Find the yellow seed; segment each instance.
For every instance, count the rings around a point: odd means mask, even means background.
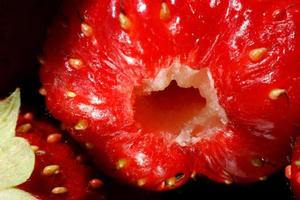
[[[63,194],[68,192],[67,188],[65,187],[57,187],[53,188],[51,192],[54,194]]]
[[[233,183],[232,180],[224,180],[224,183],[227,185],[229,185]]]
[[[269,94],[269,98],[272,100],[276,100],[282,95],[286,94],[288,92],[284,89],[280,89],[279,88],[271,90]]]
[[[125,159],[121,159],[117,161],[116,165],[116,169],[119,170],[125,168],[127,164],[127,161]]]
[[[144,179],[140,179],[137,181],[137,185],[140,187],[144,186],[146,183],[146,179],[142,178]]]
[[[59,165],[48,165],[50,166],[46,166],[43,170],[42,174],[46,176],[50,176],[58,173],[60,168]]]
[[[69,65],[73,68],[78,70],[78,69],[82,68],[83,64],[82,60],[75,58],[70,58],[68,61]]]
[[[297,160],[293,163],[298,167],[300,167],[300,160]]]
[[[229,185],[233,183],[233,179],[230,173],[225,170],[223,170],[224,179],[224,183],[228,185]]]
[[[267,52],[267,48],[256,48],[258,49],[254,49],[249,52],[249,56],[251,61],[253,62],[257,62],[261,61]]]
[[[169,178],[166,180],[165,181],[166,186],[170,187],[174,187],[176,185],[177,179],[176,177],[173,177]]]
[[[39,94],[43,96],[46,96],[47,94],[47,90],[46,89],[42,87],[42,88],[39,89]]]
[[[160,19],[163,20],[167,20],[171,18],[171,13],[169,8],[166,2],[164,2],[161,4],[160,15]]]
[[[255,158],[251,160],[251,164],[255,167],[262,167],[263,165],[263,160],[258,158]]]
[[[195,171],[193,171],[191,175],[191,178],[194,180],[196,180],[197,176],[196,178],[197,175],[197,172]]]
[[[80,120],[74,127],[74,129],[79,131],[84,130],[86,130],[88,128],[88,124],[86,120]]]
[[[125,15],[122,13],[120,13],[119,18],[119,22],[122,29],[126,30],[126,31],[130,29],[132,24],[131,23],[130,19]]]
[[[77,96],[77,94],[71,91],[67,91],[66,94],[68,97],[73,98]]]
[[[39,149],[39,147],[35,145],[31,145],[31,150],[32,148],[33,152],[37,152]]]
[[[225,170],[223,170],[223,172],[224,176],[228,177],[232,176]]]
[[[46,153],[46,152],[42,150],[38,150],[34,153],[37,155],[45,155]]]
[[[87,37],[89,37],[93,35],[93,31],[92,27],[85,23],[82,23],[81,26],[81,30],[83,34]]]
[[[267,180],[267,176],[261,176],[263,177],[259,177],[260,182],[261,181],[263,181]]]
[[[48,135],[47,139],[47,143],[48,143],[52,144],[60,142],[62,138],[62,135],[57,133],[53,133],[53,134]]]
[[[29,123],[25,123],[27,124],[20,125],[17,129],[16,131],[20,133],[27,133],[32,127],[33,126]]]

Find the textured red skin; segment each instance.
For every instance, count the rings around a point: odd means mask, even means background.
[[[103,0],[99,1],[95,0],[66,2],[63,15],[52,28],[45,50],[46,63],[41,70],[41,80],[47,91],[46,102],[51,113],[65,124],[78,141],[91,143],[95,146],[90,151],[98,165],[110,175],[134,185],[141,178],[148,178],[144,188],[155,190],[165,190],[179,186],[186,182],[194,171],[205,175],[219,182],[253,182],[278,170],[286,163],[290,150],[290,142],[296,134],[300,120],[300,98],[296,96],[300,91],[299,49],[300,41],[300,6],[297,0],[279,1],[272,0],[216,1],[166,1],[171,12],[171,19],[164,21],[159,18],[161,1],[142,0],[118,1]],[[229,122],[226,127],[209,138],[204,139],[193,145],[182,147],[172,141],[175,135],[158,133],[143,130],[135,121],[132,106],[135,97],[131,95],[133,88],[140,86],[142,80],[154,77],[161,68],[168,66],[169,60],[179,58],[181,63],[196,69],[209,67],[213,77],[221,106],[225,109]],[[251,50],[260,47],[268,48],[267,54],[261,61],[251,62],[248,55]],[[130,19],[133,25],[129,31],[122,30],[117,17],[122,9]],[[173,187],[164,187],[164,180],[182,172],[186,175]],[[76,71],[66,64],[69,58],[81,58],[85,67]],[[277,100],[270,100],[268,94],[274,88],[284,88],[288,92]],[[81,34],[80,25],[83,21],[93,27],[93,36],[87,38]],[[76,131],[73,127],[81,119],[87,120],[89,127],[84,131]],[[123,169],[115,170],[116,161],[126,158],[129,164]],[[272,13],[278,9],[284,9],[285,14],[275,18]],[[77,94],[76,98],[69,98],[65,93],[69,90]],[[254,160],[260,160],[263,166],[257,167],[252,164]],[[143,162],[139,163],[135,157],[144,153]],[[138,12],[139,5],[146,4],[146,11]],[[134,62],[128,63],[126,57],[132,58]],[[103,102],[92,103],[95,98]]]
[[[89,189],[88,184],[92,174],[90,169],[86,166],[76,161],[76,157],[72,145],[67,141],[51,144],[47,143],[47,136],[54,133],[59,133],[61,132],[48,122],[27,120],[20,116],[18,124],[21,125],[25,123],[31,123],[32,127],[27,133],[16,132],[18,136],[27,139],[30,144],[38,146],[40,150],[46,153],[36,153],[35,167],[32,175],[28,181],[18,187],[34,195],[38,200],[88,200],[97,199],[101,200],[105,197],[98,191]],[[49,176],[45,176],[41,174],[44,168],[49,165],[55,164],[60,165],[60,174]],[[51,191],[54,187],[58,187],[63,186],[68,188],[68,192],[64,194],[52,194]]]

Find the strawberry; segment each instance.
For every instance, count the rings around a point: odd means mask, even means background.
[[[19,116],[19,120],[17,128],[17,136],[24,138],[30,143],[32,148],[35,152],[36,158],[34,170],[32,175],[28,181],[18,187],[32,194],[38,199],[44,200],[59,200],[63,199],[68,200],[81,200],[104,199],[101,193],[94,190],[101,187],[103,183],[100,179],[91,179],[91,170],[86,166],[80,163],[80,157],[76,157],[74,151],[72,144],[70,141],[64,139],[62,133],[50,123],[45,121],[39,121],[33,118],[33,113],[27,113]]]
[[[200,0],[196,1],[165,1],[77,0],[64,2],[63,13],[49,31],[49,37],[45,47],[45,62],[40,73],[43,86],[40,92],[45,96],[48,109],[71,133],[73,137],[86,147],[99,167],[108,174],[118,180],[150,190],[166,190],[178,187],[197,174],[203,174],[216,181],[228,184],[233,182],[246,183],[264,179],[284,166],[291,151],[290,143],[299,129],[297,125],[300,121],[300,99],[298,93],[300,89],[299,51],[300,45],[300,5],[297,0],[277,1],[273,0],[213,1]]]

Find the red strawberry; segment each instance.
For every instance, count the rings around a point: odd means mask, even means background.
[[[45,50],[45,63],[41,70],[41,78],[43,85],[42,94],[46,96],[47,105],[51,113],[65,124],[76,139],[87,146],[100,168],[117,179],[135,185],[153,190],[167,190],[181,185],[197,173],[201,173],[219,182],[250,182],[262,179],[281,168],[287,161],[290,150],[290,139],[294,137],[298,129],[296,125],[300,122],[300,99],[298,94],[300,90],[300,3],[296,0],[278,1],[274,0],[214,1],[201,0],[197,1],[169,0],[165,1],[137,0],[124,1],[118,0],[67,0],[62,15],[52,28]]]
[[[62,138],[63,137],[61,132],[48,122],[32,119],[32,113],[28,113],[21,117],[20,115],[17,130],[17,135],[28,140],[36,154],[36,158],[34,171],[30,179],[19,187],[20,188],[34,195],[37,199],[44,200],[90,200],[95,199],[99,200],[104,198],[100,192],[96,192],[98,188],[102,186],[102,181],[98,179],[91,179],[91,170],[79,162],[75,155],[71,146],[70,142]]]

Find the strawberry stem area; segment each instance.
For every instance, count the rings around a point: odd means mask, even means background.
[[[134,89],[134,105],[133,105],[135,121],[138,127],[148,132],[167,133],[174,136],[173,140],[182,146],[197,142],[204,137],[208,137],[215,133],[219,130],[224,128],[227,122],[227,117],[225,112],[218,101],[217,92],[214,86],[214,82],[209,70],[205,68],[199,70],[195,70],[187,66],[183,66],[176,62],[171,67],[162,69],[153,79],[144,80],[142,86]]]
[[[149,95],[137,96],[135,102],[135,113],[136,121],[145,129],[151,131],[168,132],[176,134],[179,134],[184,124],[185,123],[191,120],[194,116],[198,115],[205,106],[206,102],[205,98],[202,97],[197,89],[191,87],[189,88],[182,88],[177,85],[176,81],[173,80],[170,84],[165,90],[153,92]]]

